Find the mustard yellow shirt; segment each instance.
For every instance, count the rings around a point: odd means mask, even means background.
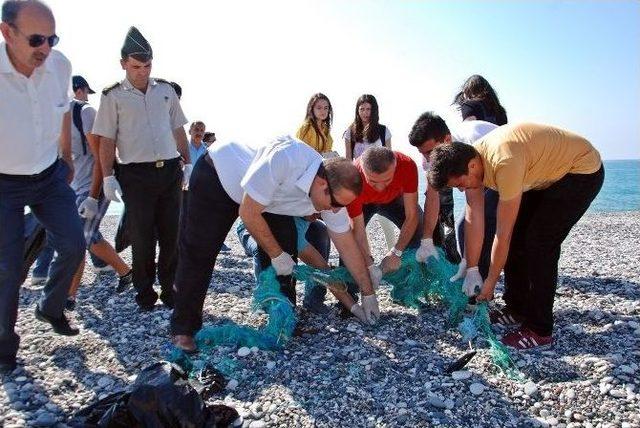
[[[584,138],[568,131],[550,126],[528,123],[504,125],[491,132],[473,144],[482,157],[484,172],[483,182],[484,186],[498,191],[501,200],[509,200],[529,190],[543,189],[558,181],[567,174],[590,174],[598,171],[601,166],[601,158],[599,152]]]
[[[333,140],[326,125],[323,123],[322,130],[325,136],[324,145],[321,138],[316,132],[314,127],[309,122],[305,121],[300,127],[296,133],[296,137],[310,146],[320,153],[328,152],[332,150],[332,146]]]

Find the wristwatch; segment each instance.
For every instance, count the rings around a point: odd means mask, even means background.
[[[403,251],[401,251],[393,247],[390,251],[390,252],[398,257],[401,257],[403,253]]]

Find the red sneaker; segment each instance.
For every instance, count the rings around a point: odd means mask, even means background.
[[[553,344],[553,336],[541,336],[526,327],[522,327],[503,336],[502,343],[510,347],[520,350],[525,350],[543,347],[547,347]]]
[[[499,324],[505,326],[511,326],[518,325],[522,323],[523,318],[519,315],[507,308],[501,309],[492,309],[489,313],[489,317],[491,324]]]

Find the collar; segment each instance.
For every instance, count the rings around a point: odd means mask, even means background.
[[[302,175],[296,182],[296,186],[303,191],[308,195],[310,191],[311,186],[320,166],[322,162],[322,157],[318,154],[317,158],[312,161]]]
[[[141,94],[143,94],[142,91],[141,91],[134,87],[130,81],[125,77],[125,79],[121,81],[121,85],[125,91],[137,91]],[[147,89],[152,86],[155,86],[157,83],[154,79],[150,78],[149,79],[148,85]]]

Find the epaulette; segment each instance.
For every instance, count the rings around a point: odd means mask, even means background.
[[[171,85],[172,85],[172,82],[169,81],[161,78],[154,78],[152,79],[156,81],[157,82],[165,83]]]
[[[120,82],[116,82],[116,83],[110,86],[103,89],[102,93],[103,95],[107,95],[109,92],[117,87],[122,83]]]

